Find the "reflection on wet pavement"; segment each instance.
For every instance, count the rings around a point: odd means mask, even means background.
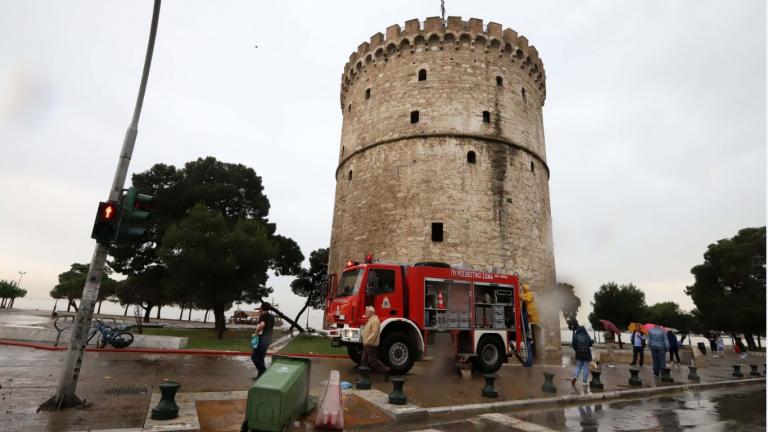
[[[709,390],[701,392],[690,392],[640,400],[595,404],[522,414],[513,414],[518,418],[557,430],[568,431],[656,431],[672,432],[693,430],[710,432],[723,431],[766,431],[766,407],[765,385],[751,385],[721,390]]]

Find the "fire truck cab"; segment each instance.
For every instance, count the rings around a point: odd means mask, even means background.
[[[525,338],[517,275],[507,275],[455,268],[443,263],[419,263],[411,265],[375,262],[369,255],[364,263],[348,261],[346,269],[339,275],[331,275],[326,300],[324,332],[334,346],[345,346],[351,359],[359,364],[362,352],[361,331],[367,320],[364,316],[365,306],[373,306],[381,322],[381,335],[378,353],[380,358],[396,374],[406,373],[416,361],[431,353],[444,353],[447,344],[449,355],[460,361],[469,361],[480,372],[496,372],[510,355],[522,348]],[[443,342],[438,351],[438,340]]]

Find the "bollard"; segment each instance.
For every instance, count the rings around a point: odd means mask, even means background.
[[[161,393],[161,399],[155,408],[152,409],[151,419],[156,420],[169,420],[178,417],[179,408],[174,399],[176,393],[180,387],[180,384],[172,381],[168,381],[159,385]]]
[[[393,385],[393,389],[388,398],[388,403],[396,405],[404,405],[408,402],[406,396],[403,391],[403,388],[405,380],[404,377],[392,377],[391,380]]]
[[[360,376],[356,382],[356,389],[367,390],[372,388],[371,383],[369,377],[370,368],[366,366],[360,366],[358,369],[360,373]]]
[[[485,386],[482,390],[481,394],[485,397],[494,398],[498,397],[498,393],[494,386],[495,374],[486,374],[484,376],[485,382]]]
[[[604,386],[600,379],[601,371],[597,370],[592,370],[590,371],[592,378],[590,382],[589,387],[593,389],[604,389]]]
[[[553,382],[554,374],[552,373],[543,372],[545,382],[542,386],[542,391],[550,393],[556,393],[556,388]]]
[[[674,382],[674,379],[671,377],[670,372],[670,368],[662,368],[661,371],[661,381],[664,382]]]
[[[751,364],[750,366],[751,370],[749,374],[751,376],[761,376],[761,375],[758,370],[758,365]]]
[[[642,382],[639,377],[639,369],[634,369],[630,368],[629,371],[631,375],[628,381],[629,385],[636,386],[641,386]]]
[[[741,365],[732,365],[733,369],[733,371],[732,376],[741,378],[743,375],[740,369]]]
[[[688,378],[690,381],[694,381],[699,382],[700,378],[697,374],[697,367],[693,366],[689,366],[689,370]]]

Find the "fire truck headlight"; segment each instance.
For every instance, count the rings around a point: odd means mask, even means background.
[[[358,337],[358,332],[360,332],[356,329],[347,329],[343,331],[343,339],[351,341],[357,341]]]

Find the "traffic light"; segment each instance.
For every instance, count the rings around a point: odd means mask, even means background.
[[[118,232],[119,217],[120,210],[116,203],[112,202],[100,202],[98,208],[92,231],[91,238],[95,239],[100,244],[107,245],[115,240]]]
[[[117,235],[114,241],[117,244],[124,243],[132,239],[141,237],[147,229],[134,226],[134,225],[148,219],[150,215],[149,211],[143,210],[153,200],[153,196],[139,193],[135,188],[130,187],[123,196],[121,204],[121,211]]]

